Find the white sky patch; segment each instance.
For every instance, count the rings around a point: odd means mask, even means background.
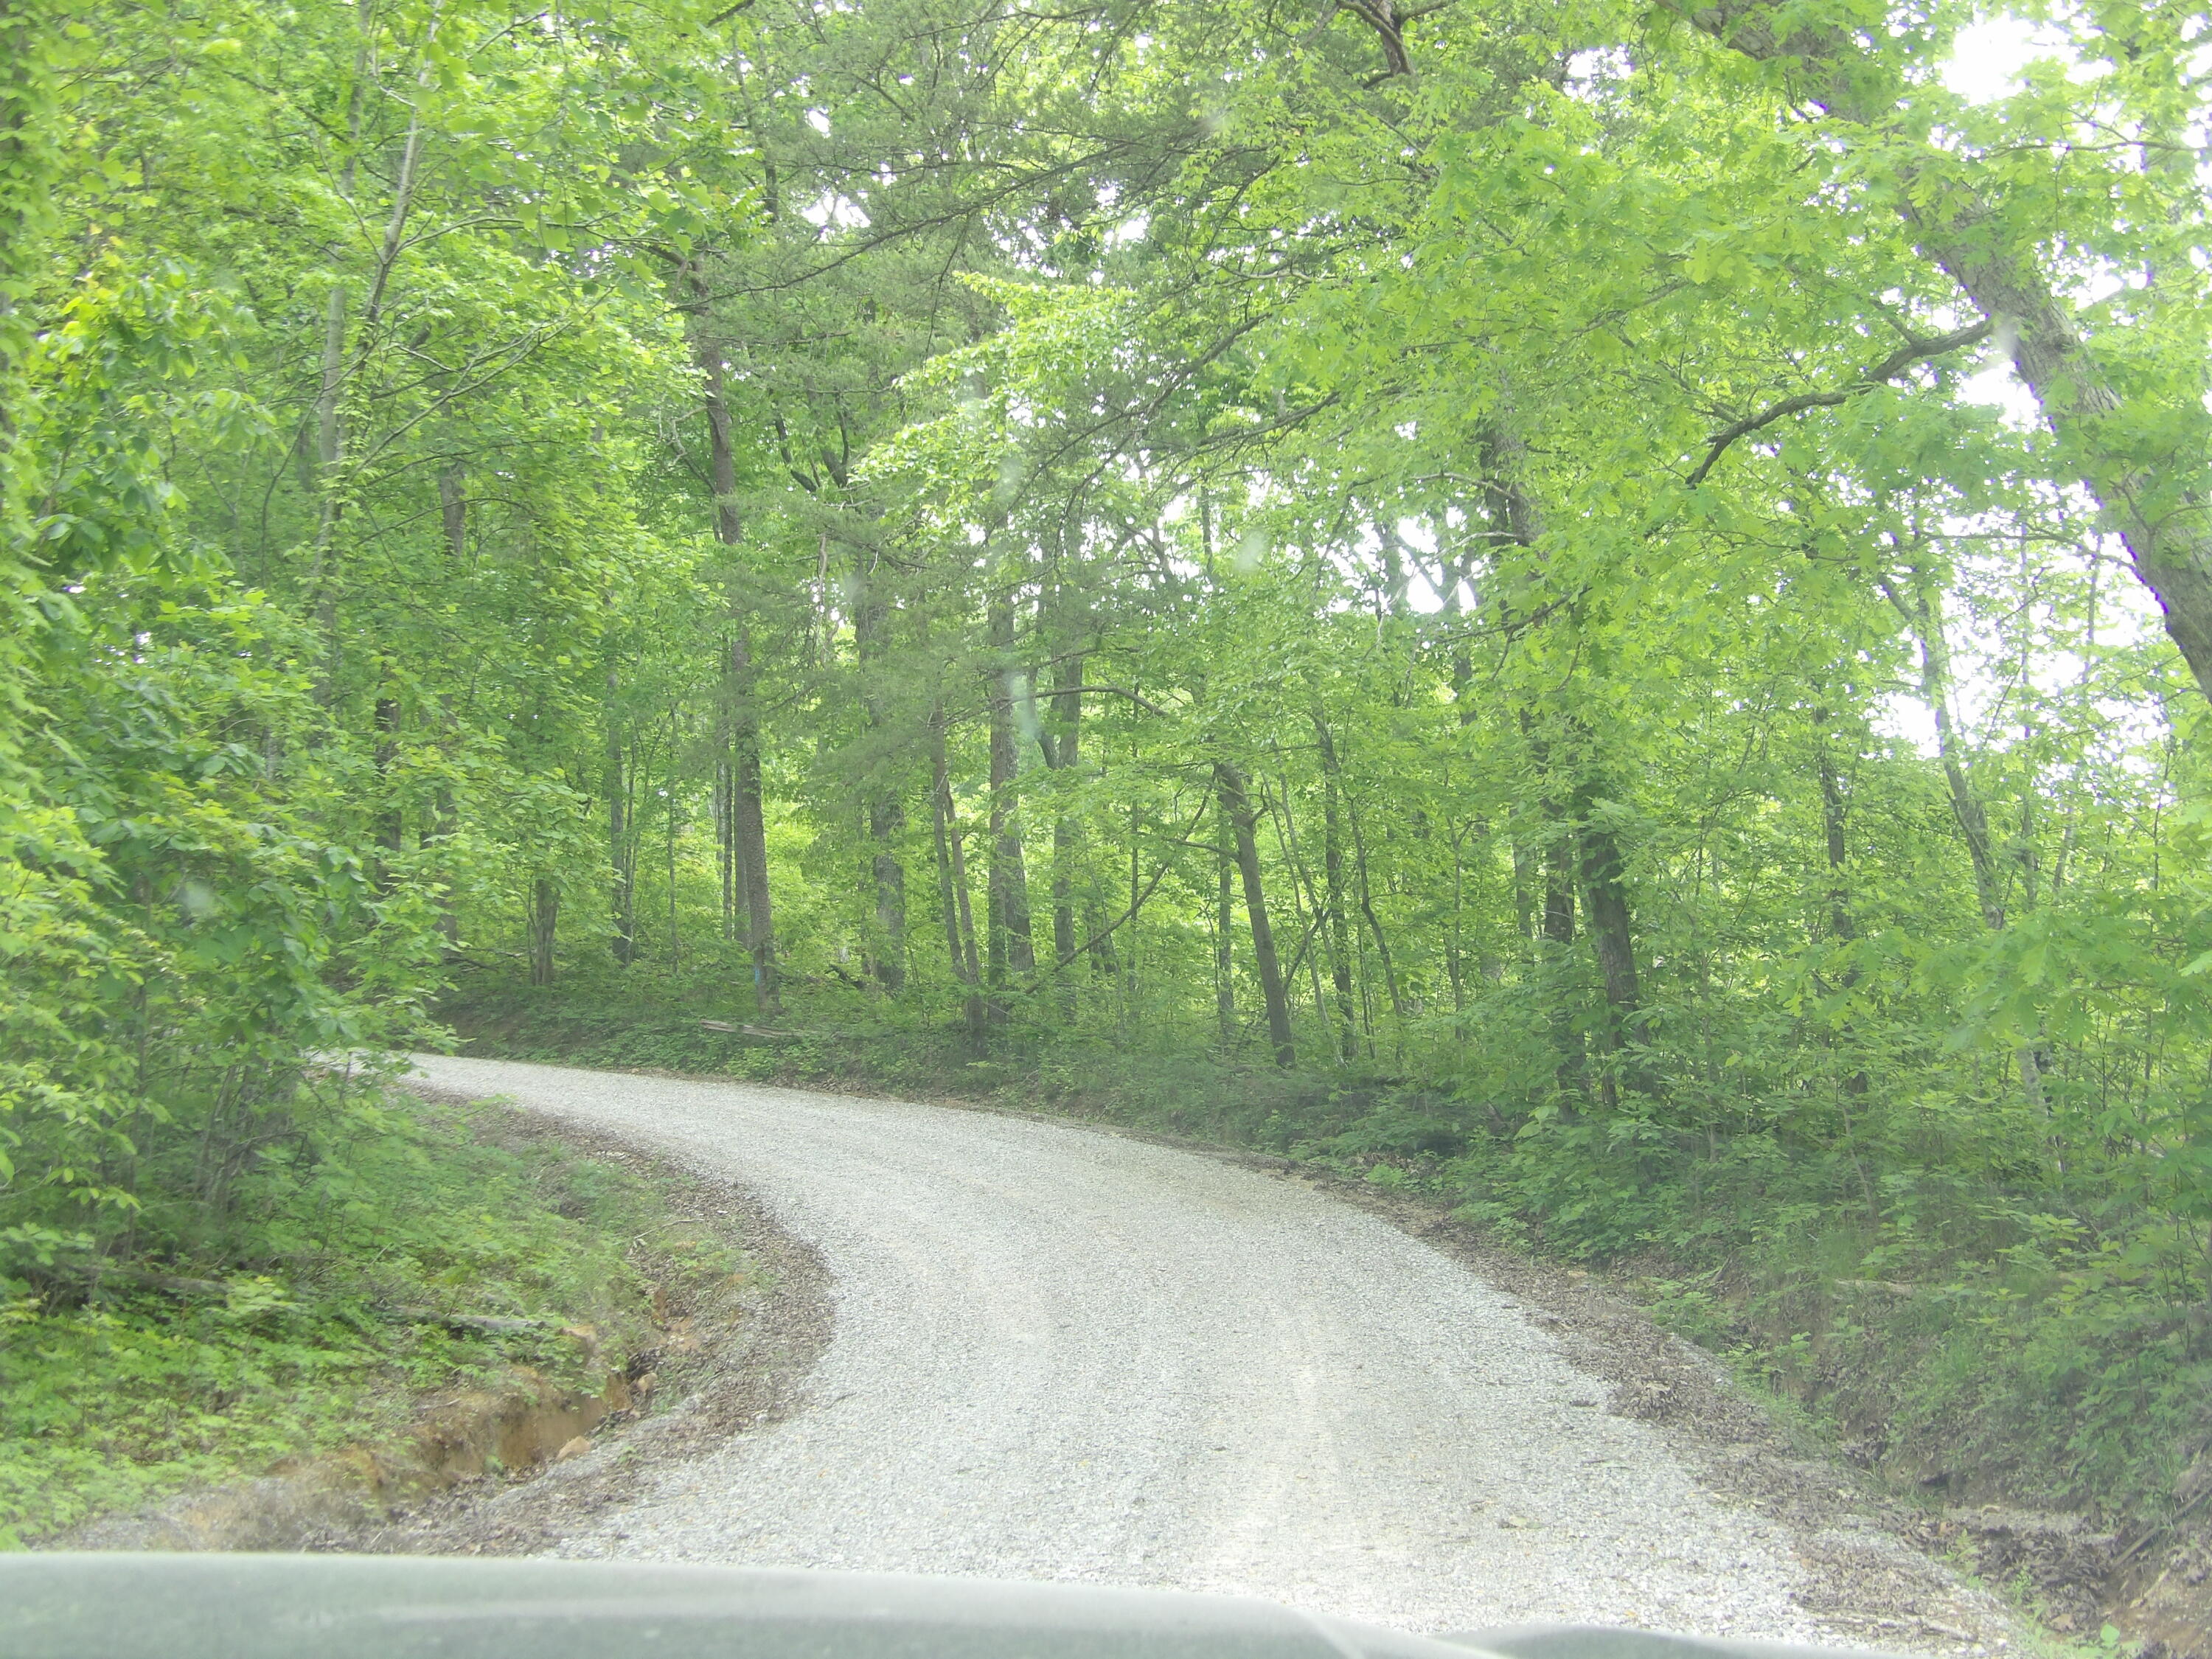
[[[2032,392],[2019,379],[2006,352],[1993,346],[1986,348],[1983,366],[1957,384],[1960,401],[1997,407],[2001,411],[2006,425],[2018,431],[2034,428],[2041,422],[2040,410]]]
[[[1438,542],[1433,526],[1425,516],[1398,519],[1395,527],[1400,541],[1422,558],[1411,562],[1407,598],[1407,608],[1417,615],[1438,614],[1444,607],[1443,596],[1437,591],[1425,561],[1435,557]]]
[[[1633,70],[1633,60],[1626,49],[1620,47],[1584,49],[1571,55],[1568,61],[1566,87],[1570,95],[1589,101],[1594,100],[1607,84],[1623,82]]]
[[[1952,53],[1937,70],[1945,88],[1976,105],[1995,102],[2019,91],[2021,71],[2038,58],[2064,53],[2066,43],[2054,32],[2014,16],[2000,14],[1972,24],[1958,32]],[[2013,372],[2008,353],[1994,344],[1985,347],[1983,366],[1960,385],[1960,396],[1966,401],[2000,408],[2008,424],[2020,429],[2033,425],[2039,416],[2033,398]],[[1933,742],[1931,726],[1924,744],[1917,733],[1911,739],[1923,748]]]
[[[1924,757],[1934,757],[1938,752],[1938,738],[1932,712],[1916,695],[1898,690],[1887,695],[1879,704],[1876,714],[1869,724],[1875,733],[1906,744]]]
[[[1425,515],[1399,518],[1393,522],[1399,540],[1408,556],[1402,559],[1402,574],[1406,581],[1405,605],[1407,611],[1417,616],[1433,616],[1443,611],[1446,600],[1437,589],[1429,562],[1435,559],[1439,544],[1434,524]],[[1332,550],[1325,555],[1352,586],[1370,593],[1381,591],[1386,563],[1381,534],[1370,525],[1362,529],[1348,548]]]
[[[844,229],[863,228],[870,225],[868,216],[857,203],[837,192],[826,192],[800,209],[801,216],[817,228]]]
[[[1996,15],[1967,26],[1958,33],[1952,54],[1939,68],[1939,76],[1947,89],[1972,103],[1985,104],[2007,97],[2020,90],[2019,76],[2029,63],[2044,57],[2072,58],[2069,44],[2062,32],[2008,15]]]
[[[1109,229],[1104,239],[1108,247],[1118,249],[1140,242],[1149,231],[1150,216],[1146,213],[1139,213]]]

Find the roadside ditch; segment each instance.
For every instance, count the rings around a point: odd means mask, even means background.
[[[319,1550],[398,1553],[520,1554],[546,1548],[602,1510],[629,1500],[659,1465],[697,1455],[732,1435],[769,1425],[793,1411],[831,1328],[828,1275],[812,1251],[777,1228],[746,1194],[608,1138],[508,1110],[495,1130],[506,1145],[550,1144],[650,1182],[667,1198],[672,1226],[631,1241],[626,1256],[651,1290],[647,1334],[621,1352],[596,1353],[606,1379],[596,1391],[565,1386],[521,1364],[420,1398],[404,1431],[281,1462],[259,1478],[201,1486],[135,1512],[106,1515],[36,1541],[41,1548],[261,1551]],[[435,1104],[465,1104],[466,1098],[419,1086],[410,1091]],[[587,1326],[563,1333],[588,1346],[598,1339]]]

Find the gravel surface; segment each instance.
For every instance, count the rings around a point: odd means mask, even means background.
[[[796,1413],[654,1474],[632,1501],[586,1520],[558,1553],[1083,1581],[1243,1593],[1418,1631],[1547,1621],[1626,1623],[1699,1633],[1865,1641],[1805,1611],[1808,1566],[1782,1526],[1703,1491],[1657,1427],[1606,1410],[1606,1389],[1510,1296],[1389,1222],[1279,1176],[1106,1132],[985,1113],[757,1087],[424,1055],[425,1081],[616,1134],[750,1190],[835,1275],[836,1331]]]

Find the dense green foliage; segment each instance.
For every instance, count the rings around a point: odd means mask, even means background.
[[[1937,75],[1972,9],[1832,0],[1328,8],[769,3],[529,12],[471,0],[368,0],[349,11],[13,0],[0,163],[7,575],[2,1272],[62,1298],[108,1257],[210,1253],[250,1181],[309,1181],[362,1127],[312,1055],[421,1039],[427,1008],[649,1004],[805,1033],[813,1051],[1057,1091],[1220,1090],[1162,1113],[1333,1157],[1443,1188],[1475,1214],[1573,1254],[1671,1261],[1679,1312],[1765,1346],[1810,1387],[1917,1402],[1923,1433],[2041,1492],[2150,1504],[2212,1432],[2212,964],[2200,686],[2212,677],[2201,13],[2155,0],[2036,9],[2053,49],[2007,96],[1970,102]]]
[[[654,1292],[640,1268],[680,1260],[691,1276],[726,1274],[742,1265],[678,1217],[643,1177],[541,1142],[507,1137],[498,1109],[426,1110],[418,1103],[368,1120],[305,1181],[280,1168],[250,1176],[222,1237],[204,1243],[242,1265],[217,1294],[185,1295],[122,1278],[99,1303],[58,1307],[20,1296],[0,1306],[0,1404],[10,1431],[0,1443],[0,1547],[187,1488],[263,1473],[273,1462],[396,1438],[428,1390],[512,1387],[518,1364],[555,1387],[599,1391],[609,1368],[655,1346]],[[502,1332],[439,1324],[435,1314],[537,1322],[538,1328]]]

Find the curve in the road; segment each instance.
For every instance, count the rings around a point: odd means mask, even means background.
[[[609,1131],[755,1190],[785,1226],[820,1249],[836,1279],[836,1330],[803,1412],[675,1472],[565,1546],[562,1553],[1102,1582],[1245,1593],[1417,1630],[1537,1621],[1597,1621],[1737,1636],[1818,1636],[1791,1596],[1802,1572],[1779,1528],[1705,1495],[1651,1428],[1603,1410],[1604,1394],[1505,1297],[1434,1249],[1295,1181],[1105,1132],[979,1112],[754,1087],[425,1055],[416,1064],[429,1083]]]

